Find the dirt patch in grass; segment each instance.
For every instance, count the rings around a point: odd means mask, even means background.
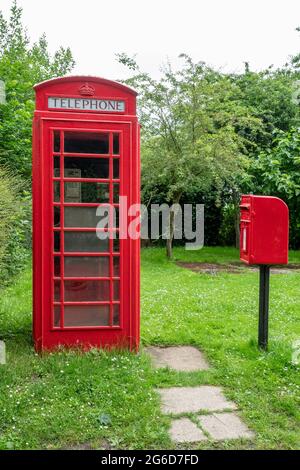
[[[178,261],[176,264],[181,267],[192,270],[194,272],[207,274],[214,275],[220,272],[223,272],[237,274],[244,274],[249,271],[254,272],[258,271],[258,266],[250,266],[239,263],[223,264],[211,263],[189,262]],[[300,272],[300,264],[290,264],[283,267],[274,265],[271,269],[271,273],[276,274],[290,274],[293,272]]]

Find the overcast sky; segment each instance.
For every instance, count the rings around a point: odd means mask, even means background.
[[[195,60],[203,60],[209,64],[227,71],[243,71],[243,61],[248,61],[252,69],[256,70],[264,68],[271,64],[278,66],[283,65],[289,56],[300,52],[300,34],[295,31],[296,26],[300,26],[300,0],[132,0],[18,0],[24,11],[23,21],[33,42],[45,31],[51,53],[61,45],[70,46],[76,61],[75,73],[101,76],[114,79],[127,77],[125,69],[116,62],[114,55],[118,52],[126,52],[130,55],[137,54],[137,59],[143,69],[158,77],[160,64],[168,58],[177,66],[178,55],[183,52],[188,53]],[[7,16],[11,4],[11,0],[1,0],[0,8]]]

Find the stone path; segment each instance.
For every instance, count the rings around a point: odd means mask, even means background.
[[[236,404],[227,400],[220,387],[207,385],[191,387],[174,387],[158,389],[161,399],[161,408],[163,413],[174,415],[169,433],[173,443],[195,443],[210,440],[221,441],[231,439],[253,439],[254,435],[242,421],[236,412],[237,408]],[[150,355],[154,367],[159,368],[168,367],[175,370],[188,372],[209,369],[209,364],[200,351],[196,348],[190,346],[164,347],[149,347],[145,349]],[[193,420],[187,417],[175,416],[193,412]]]
[[[197,348],[189,346],[177,346],[164,348],[160,347],[154,347],[152,346],[145,349],[150,354],[154,367],[158,368],[167,367],[179,371],[190,371],[205,370],[209,369],[209,365],[201,352]]]

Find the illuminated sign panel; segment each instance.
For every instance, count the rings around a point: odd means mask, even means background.
[[[88,111],[111,112],[118,112],[122,113],[125,112],[125,101],[121,100],[117,100],[86,98],[80,98],[58,97],[48,97],[48,107],[49,109],[82,110]]]

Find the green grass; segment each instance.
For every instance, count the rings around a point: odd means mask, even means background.
[[[267,354],[257,350],[258,273],[246,272],[239,274],[222,273],[215,275],[197,274],[166,260],[163,249],[143,249],[142,257],[142,344],[192,344],[203,350],[212,366],[210,371],[191,373],[179,373],[168,370],[152,370],[147,354],[135,354],[92,350],[88,353],[61,352],[39,356],[34,353],[31,340],[31,273],[29,268],[7,289],[1,292],[0,305],[0,336],[5,340],[8,352],[7,365],[0,367],[0,448],[28,449],[33,448],[64,448],[87,443],[95,448],[173,448],[167,434],[170,418],[161,414],[155,387],[208,384],[221,385],[227,397],[238,404],[242,418],[256,434],[254,442],[240,441],[201,444],[200,448],[223,448],[296,449],[300,447],[299,423],[300,419],[300,368],[291,363],[292,342],[300,338],[300,298],[299,289],[300,273],[274,274],[271,279],[270,324],[270,344]],[[174,254],[175,260],[229,263],[238,260],[237,250],[217,247],[204,249],[198,252],[188,252],[176,247]],[[299,252],[292,252],[290,262],[300,262]]]

